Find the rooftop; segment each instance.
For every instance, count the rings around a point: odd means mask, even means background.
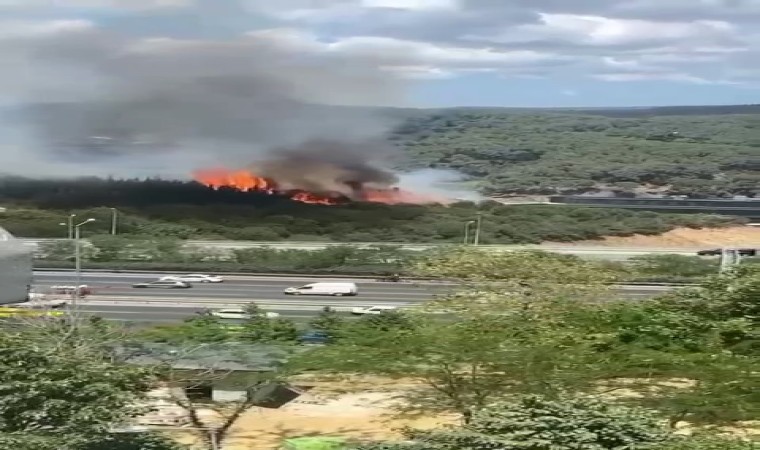
[[[304,347],[280,345],[233,343],[203,344],[192,346],[181,347],[168,344],[150,343],[146,344],[125,346],[118,350],[127,362],[139,365],[150,365],[169,364],[173,369],[190,370],[214,370],[259,372],[273,371],[282,366],[292,355],[304,350]]]

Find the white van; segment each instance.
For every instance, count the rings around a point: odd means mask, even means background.
[[[341,296],[354,296],[358,294],[358,289],[356,283],[337,282],[317,282],[298,287],[285,288],[284,293],[290,295],[318,295]]]

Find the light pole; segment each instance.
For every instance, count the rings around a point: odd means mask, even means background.
[[[463,240],[464,245],[468,245],[469,243],[469,237],[470,227],[477,222],[471,220],[471,221],[466,222],[464,228],[464,242]]]
[[[111,223],[111,235],[116,235],[117,233],[118,209],[114,208],[110,208],[111,212],[112,212]]]
[[[67,220],[68,226],[68,239],[71,239],[70,240],[74,238],[74,219],[76,216],[76,214],[72,214],[70,215],[69,215]]]
[[[69,227],[67,226],[69,225],[65,222],[61,222],[60,224],[59,222],[59,226],[65,227]],[[68,228],[67,229],[67,235],[70,240],[70,237],[68,233]]]
[[[94,222],[96,220],[94,218],[90,218],[74,226],[75,257],[75,268],[76,284],[74,290],[74,305],[80,294],[81,278],[81,253],[80,238],[81,236],[80,229],[83,225]]]
[[[477,213],[476,225],[477,223],[475,232],[473,245],[478,246],[480,241],[481,230],[482,224],[482,213]]]

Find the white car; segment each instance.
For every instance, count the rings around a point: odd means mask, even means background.
[[[221,319],[228,319],[245,320],[249,318],[249,316],[245,310],[239,309],[221,309],[219,310],[215,310],[211,312],[212,315]],[[280,317],[280,314],[275,312],[265,312],[265,318],[276,318]]]
[[[133,288],[145,288],[168,289],[185,289],[194,287],[189,283],[176,280],[157,280],[155,281],[137,283],[132,285]]]
[[[394,311],[398,309],[397,307],[393,306],[385,305],[387,306],[372,306],[367,308],[359,307],[354,308],[351,310],[351,314],[358,315],[378,315],[384,312]]]
[[[59,299],[50,300],[38,299],[30,296],[30,300],[26,302],[6,305],[5,306],[16,308],[39,309],[44,309],[48,308],[55,309],[62,308],[68,305],[68,301]]]
[[[317,282],[298,287],[285,288],[284,293],[288,295],[312,295],[335,296],[356,296],[358,293],[358,288],[355,283],[337,282]]]
[[[162,281],[180,281],[190,283],[221,283],[225,280],[221,277],[217,276],[201,274],[189,274],[187,275],[178,275],[166,276],[159,279]]]

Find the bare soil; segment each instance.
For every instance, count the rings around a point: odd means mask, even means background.
[[[394,380],[377,377],[362,376],[328,380],[302,379],[293,381],[296,386],[301,382],[315,387],[295,401],[279,409],[254,408],[246,413],[233,428],[221,450],[275,450],[280,448],[285,439],[300,437],[338,437],[363,441],[397,439],[401,437],[400,430],[405,427],[428,429],[458,423],[458,418],[453,416],[439,416],[416,418],[400,418],[397,412],[398,395],[409,389],[419,388],[420,384],[410,380]],[[760,422],[745,422],[722,428],[723,432],[738,436],[756,438],[760,435]],[[607,396],[616,398],[641,396],[639,391],[633,388],[644,380],[616,380],[616,385],[623,384],[622,388]],[[690,380],[674,379],[667,382],[660,382],[650,388],[655,390],[665,387],[686,387],[692,384]],[[180,441],[189,445],[196,442],[196,436],[189,432],[171,433]],[[690,434],[696,429],[685,423],[679,429],[679,433]],[[215,421],[214,413],[208,409],[203,415],[209,425]],[[624,389],[627,384],[631,384],[631,389]]]
[[[248,411],[237,423],[230,432],[230,437],[226,440],[223,450],[271,450],[280,448],[285,439],[300,437],[337,437],[364,441],[397,439],[401,437],[400,429],[407,427],[422,429],[433,428],[457,422],[457,417],[438,417],[400,418],[397,412],[398,396],[405,390],[420,386],[403,380],[392,380],[370,377],[352,377],[351,382],[347,380],[319,381],[307,380],[313,388],[296,400],[278,409],[254,408]],[[191,432],[181,432],[174,435],[179,441],[189,444],[195,443],[195,439]],[[215,421],[214,412],[204,411],[204,421],[211,424]]]
[[[737,227],[697,229],[678,228],[660,235],[636,235],[624,237],[607,237],[602,239],[582,241],[571,243],[546,243],[551,245],[584,246],[625,247],[678,248],[712,248],[730,246],[740,247],[744,246],[753,247],[760,247],[760,227],[746,226],[735,226]]]

